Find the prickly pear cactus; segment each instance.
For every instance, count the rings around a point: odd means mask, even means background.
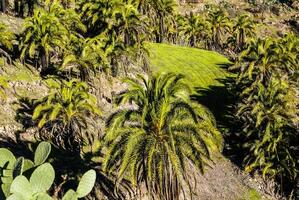
[[[46,142],[41,142],[37,148],[34,157],[34,163],[30,160],[20,157],[16,159],[14,155],[8,150],[0,147],[0,182],[1,186],[0,191],[0,199],[15,200],[53,200],[46,192],[51,188],[55,178],[55,173],[54,169],[50,163],[45,163],[51,151],[51,145]],[[94,170],[90,170],[82,176],[76,191],[72,190],[67,191],[65,195],[62,199],[65,200],[77,200],[86,196],[89,194],[94,186],[96,179],[96,173]],[[30,173],[32,173],[29,179],[25,178],[29,176],[29,175],[24,176],[23,173],[28,171]],[[29,170],[36,168],[33,172]]]
[[[90,193],[94,186],[96,179],[96,173],[94,170],[90,170],[84,174],[81,179],[78,186],[76,191],[72,190],[69,190],[65,195],[62,200],[76,200],[80,198],[82,198],[86,196]]]
[[[16,159],[12,152],[11,153],[8,149],[2,148],[0,148],[0,187],[1,185],[0,192],[0,199],[4,199],[9,196],[10,192],[10,188],[12,183],[15,178],[21,175],[28,170],[41,165],[45,162],[49,155],[51,151],[51,147],[50,143],[46,142],[41,142],[38,146],[35,153],[34,162],[30,160],[20,157]]]
[[[53,168],[50,163],[45,163],[36,168],[32,174],[29,180],[24,176],[22,175],[19,176],[14,179],[11,185],[10,190],[11,195],[6,199],[8,200],[31,200],[29,199],[43,200],[52,199],[47,193],[53,183],[53,182],[55,178],[55,172]]]
[[[8,150],[4,148],[0,148],[0,187],[1,185],[0,194],[0,199],[5,199],[9,194],[9,189],[11,184],[13,180],[13,170],[16,160],[15,156]]]

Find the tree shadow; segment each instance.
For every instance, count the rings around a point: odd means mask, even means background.
[[[28,129],[28,128],[36,126],[36,124],[32,119],[32,117],[34,110],[38,103],[36,100],[37,99],[33,99],[26,97],[18,97],[18,100],[13,104],[18,104],[19,106],[19,107],[16,111],[16,113],[15,120],[20,123],[22,124],[24,129]]]
[[[223,63],[221,63],[215,64],[222,69],[228,70],[229,68],[230,67],[231,67],[233,63],[227,62]],[[219,80],[218,80],[221,84],[221,80],[222,81],[226,80],[225,79]]]
[[[240,127],[241,127],[237,120],[234,118],[234,114],[237,100],[237,92],[234,88],[234,78],[229,77],[222,79],[217,79],[219,85],[212,85],[207,88],[198,87],[194,89],[196,90],[195,94],[191,95],[191,100],[192,100],[207,107],[213,114],[215,118],[217,123],[217,127],[221,132],[223,136],[224,140],[224,144],[223,155],[239,166],[241,166],[243,157],[243,153],[240,147],[241,147],[240,138],[238,134]],[[229,67],[228,65],[223,65],[223,69]]]

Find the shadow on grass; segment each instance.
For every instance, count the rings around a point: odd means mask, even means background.
[[[196,92],[191,97],[192,100],[205,106],[212,112],[216,120],[218,129],[221,131],[224,138],[224,144],[223,155],[239,166],[241,166],[243,155],[240,146],[240,138],[237,133],[240,127],[241,127],[234,118],[234,112],[236,104],[237,97],[236,92],[233,88],[234,78],[227,78],[225,79],[216,79],[221,84],[218,86],[213,85],[208,88],[203,88],[199,87],[195,88]],[[223,65],[223,69],[229,66],[227,65]]]
[[[232,66],[232,63],[218,63],[217,66],[223,69],[228,70],[228,68]],[[220,79],[219,81],[221,81]],[[223,80],[224,80],[224,79],[223,78]]]

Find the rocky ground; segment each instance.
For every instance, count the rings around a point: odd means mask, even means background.
[[[254,16],[255,20],[258,24],[257,30],[258,28],[259,35],[266,36],[273,36],[273,37],[282,35],[292,30],[299,32],[299,1],[295,2],[292,6],[282,5],[274,5],[268,9],[262,12],[261,10],[256,7],[251,5],[245,0],[199,0],[198,3],[190,3],[188,4],[184,3],[180,3],[180,6],[178,8],[181,13],[198,12],[202,12],[207,4],[221,5],[227,9],[231,17],[234,17],[246,13]]]

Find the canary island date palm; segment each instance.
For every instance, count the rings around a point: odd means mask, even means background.
[[[168,39],[167,37],[168,27],[164,24],[170,24],[171,21],[174,21],[174,15],[176,6],[176,2],[172,0],[156,0],[158,1],[153,1],[153,9],[155,10],[156,14],[155,16],[151,16],[151,20],[154,17],[158,18],[153,20],[158,22],[156,23],[157,29],[156,42],[160,43]]]
[[[201,41],[199,40],[207,39],[205,38],[205,34],[207,31],[206,29],[208,28],[206,22],[205,24],[205,19],[202,18],[202,17],[191,12],[190,15],[187,15],[180,26],[180,30],[181,34],[185,36],[188,42],[191,47],[195,47]]]
[[[241,65],[237,64],[240,70],[239,79],[245,80],[256,80],[261,82],[269,80],[267,78],[274,74],[278,76],[286,73],[290,75],[291,74],[295,73],[297,67],[296,62],[298,62],[296,56],[296,50],[292,46],[294,45],[283,42],[284,39],[277,40],[270,38],[254,40],[253,38],[249,43],[248,46],[240,55]],[[248,79],[244,77],[250,78]]]
[[[254,36],[255,34],[255,28],[254,23],[250,16],[245,14],[240,16],[239,16],[236,21],[234,27],[233,25],[233,29],[235,33],[236,41],[238,49],[241,50],[245,48],[245,46],[247,39]]]
[[[89,37],[93,37],[106,31],[111,29],[116,22],[116,16],[115,16],[118,10],[124,5],[123,1],[115,0],[83,0],[78,2],[78,6],[80,11],[82,14],[82,18],[83,22],[87,25],[89,31],[88,34]]]
[[[97,105],[96,97],[89,93],[87,84],[74,79],[70,81],[60,81],[51,83],[49,95],[39,100],[39,101],[34,110],[32,118],[36,121],[40,130],[41,137],[53,140],[53,142],[65,148],[79,149],[86,140],[89,126],[95,117],[100,116],[100,111]]]
[[[214,46],[218,49],[222,47],[222,43],[223,37],[225,34],[225,33],[230,31],[231,29],[231,22],[226,13],[226,12],[220,9],[215,9],[217,10],[213,10],[208,13],[207,21],[210,25],[212,33],[212,35]]]
[[[288,42],[290,35],[285,38],[279,39],[263,39],[254,40],[250,42],[247,49],[242,52],[240,57],[242,62],[239,64],[237,80],[237,85],[241,92],[240,97],[240,101],[237,107],[237,116],[241,123],[243,123],[241,133],[244,143],[243,147],[246,153],[246,159],[243,160],[247,171],[258,171],[262,173],[264,177],[268,177],[275,178],[281,186],[279,190],[283,191],[283,183],[286,179],[289,185],[293,185],[298,177],[298,150],[298,146],[295,141],[298,134],[298,119],[299,114],[298,109],[298,86],[294,80],[296,74],[294,72],[296,60],[296,49],[292,38],[289,45]]]
[[[139,13],[137,7],[132,1],[129,1],[122,6],[120,6],[116,11],[116,20],[115,29],[117,33],[117,35],[122,35],[124,39],[123,40],[124,45],[127,46],[133,46],[137,43],[140,43],[142,35],[145,33],[145,25],[143,22],[142,18],[143,18]]]
[[[198,115],[195,109],[189,101],[188,91],[191,89],[182,81],[183,76],[169,73],[154,76],[147,79],[141,76],[137,79],[129,79],[126,81],[129,86],[128,90],[120,94],[116,100],[116,104],[125,104],[123,108],[113,114],[107,121],[107,133],[104,138],[107,149],[103,164],[104,170],[108,172],[117,172],[119,180],[128,177],[135,186],[145,183],[148,192],[153,198],[167,200],[179,199],[181,192],[187,189],[190,182],[190,177],[187,171],[188,165],[191,163],[195,166],[202,172],[210,154],[206,143],[203,138],[208,131],[209,126],[200,126],[202,120]],[[132,105],[127,105],[130,101]]]
[[[24,29],[21,38],[21,43],[20,47],[22,52],[21,54],[21,58],[24,59],[28,56],[32,59],[39,62],[41,66],[41,71],[45,70],[49,67],[50,57],[52,53],[62,50],[65,46],[67,40],[68,42],[68,32],[66,28],[58,17],[57,18],[56,12],[49,12],[44,9],[40,8],[36,9],[33,16],[25,20]],[[55,7],[55,4],[51,5]]]
[[[175,15],[176,1],[172,0],[135,0],[136,3],[139,11],[142,15],[146,16],[149,22],[149,25],[147,26],[149,33],[153,33],[152,34],[148,34],[150,39],[150,40],[154,40],[159,43],[169,40],[173,40],[173,30],[176,28],[175,23]]]
[[[78,38],[75,46],[76,48],[68,54],[65,55],[63,64],[59,70],[74,77],[77,77],[84,81],[89,81],[92,74],[95,75],[96,73],[105,71],[105,69],[109,67],[108,55],[113,49],[113,47],[104,49],[107,43],[106,40],[106,36],[107,35],[103,34],[96,37],[84,39],[85,38]]]
[[[8,59],[11,60],[10,56],[7,51],[12,50],[13,46],[13,42],[15,38],[15,36],[12,32],[8,30],[6,25],[2,23],[0,23],[0,55],[4,56]]]
[[[272,76],[269,81],[269,85],[257,84],[256,91],[251,93],[250,97],[245,100],[239,105],[239,109],[237,115],[246,122],[244,126],[244,131],[245,141],[243,146],[247,151],[247,155],[244,160],[245,168],[248,172],[256,170],[262,173],[264,177],[277,178],[281,184],[285,178],[294,182],[298,176],[298,163],[297,161],[299,152],[295,141],[297,136],[295,123],[298,123],[298,119],[299,113],[296,108],[299,102],[296,98],[296,90],[290,86],[287,80],[280,80]]]

